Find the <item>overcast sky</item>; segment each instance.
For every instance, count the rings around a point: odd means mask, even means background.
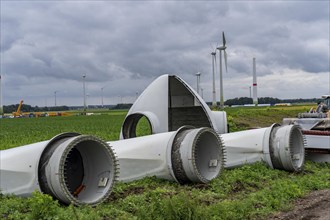
[[[82,75],[86,74],[87,104],[101,104],[101,92],[103,87],[104,104],[112,104],[120,102],[131,102],[157,77],[166,73],[178,75],[196,89],[196,72],[201,72],[201,85],[205,101],[211,101],[212,93],[212,60],[210,54],[215,47],[222,44],[221,33],[225,32],[227,42],[228,64],[228,73],[224,73],[224,99],[244,96],[249,97],[249,88],[252,84],[252,58],[257,57],[258,92],[259,97],[296,98],[311,98],[330,93],[329,50],[329,1],[196,1],[192,2],[164,1],[67,1],[1,1],[1,70],[4,105],[17,104],[22,98],[26,104],[42,106],[54,106],[55,99],[54,94],[56,90],[57,105],[83,105],[83,90]],[[217,68],[217,100],[219,100],[219,68]]]

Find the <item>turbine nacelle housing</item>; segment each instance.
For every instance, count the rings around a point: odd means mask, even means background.
[[[173,75],[162,75],[149,85],[138,98],[129,111],[123,123],[120,136],[120,139],[124,139],[136,137],[136,131],[137,125],[142,117],[146,118],[150,126],[151,133],[154,134],[171,131],[175,131],[183,126],[192,126],[197,128],[202,127],[208,127],[213,129],[219,133],[227,133],[227,123],[226,112],[222,111],[216,111],[212,112],[197,92],[193,90],[190,86],[177,76]]]

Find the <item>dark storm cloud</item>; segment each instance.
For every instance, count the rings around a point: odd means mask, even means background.
[[[224,76],[229,80],[236,77],[247,77],[251,74],[252,57],[257,57],[258,75],[267,77],[282,69],[297,70],[312,74],[322,74],[329,71],[329,2],[287,2],[281,1],[259,2],[248,1],[220,2],[182,2],[170,1],[158,2],[67,1],[54,1],[48,2],[32,1],[14,2],[6,1],[1,3],[1,71],[5,76],[6,87],[13,98],[10,103],[29,93],[30,97],[36,97],[42,94],[51,94],[56,90],[66,91],[61,94],[69,98],[79,96],[81,89],[82,73],[87,74],[91,98],[99,96],[101,87],[107,84],[107,93],[112,96],[128,95],[135,96],[136,91],[140,91],[157,76],[166,73],[177,73],[190,83],[195,83],[194,72],[201,71],[206,85],[211,79],[211,50],[217,45],[222,44],[221,31],[226,31],[229,73]],[[79,104],[78,99],[73,99],[72,104]]]

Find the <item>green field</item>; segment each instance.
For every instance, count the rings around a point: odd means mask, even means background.
[[[253,128],[264,127],[272,125],[273,123],[277,123],[281,124],[283,118],[297,117],[298,113],[306,112],[313,106],[289,106],[285,107],[253,107],[227,108],[226,111],[228,115],[228,121],[234,124],[231,130],[232,131],[249,129]]]
[[[98,136],[105,140],[117,140],[119,136],[121,126],[127,112],[128,111],[116,111],[106,114],[87,116],[76,116],[54,117],[27,118],[1,119],[0,122],[0,127],[1,131],[0,136],[1,141],[0,145],[0,149],[6,149],[18,146],[36,142],[50,139],[56,135],[65,132],[75,132],[83,134],[90,134]]]
[[[18,198],[14,196],[5,196],[0,194],[0,219],[265,219],[274,212],[281,210],[289,210],[294,200],[305,195],[310,191],[330,188],[330,164],[319,164],[308,162],[305,167],[305,171],[299,174],[270,169],[262,163],[258,163],[231,170],[226,170],[217,178],[207,185],[195,184],[183,185],[151,177],[125,184],[120,182],[115,186],[109,200],[105,203],[93,208],[87,206],[83,207],[65,206],[59,204],[50,197],[37,192],[31,198]],[[32,118],[0,119],[0,150],[45,140],[63,132],[75,132],[94,135],[98,136],[105,140],[118,140],[121,125],[127,112],[123,111],[107,111],[100,115],[60,117]],[[243,130],[249,128],[268,126],[275,122],[280,123],[283,117],[295,117],[297,113],[307,111],[311,106],[295,106],[293,107],[236,108],[227,108],[228,117],[231,131]],[[139,134],[148,133],[147,123],[141,122]]]

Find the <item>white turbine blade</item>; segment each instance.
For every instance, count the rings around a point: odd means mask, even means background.
[[[227,69],[227,54],[225,49],[224,51],[224,56],[225,62],[226,72],[228,72]]]
[[[223,42],[223,46],[225,47],[226,43],[225,35],[223,31],[222,33],[222,36],[223,40],[222,38]]]

